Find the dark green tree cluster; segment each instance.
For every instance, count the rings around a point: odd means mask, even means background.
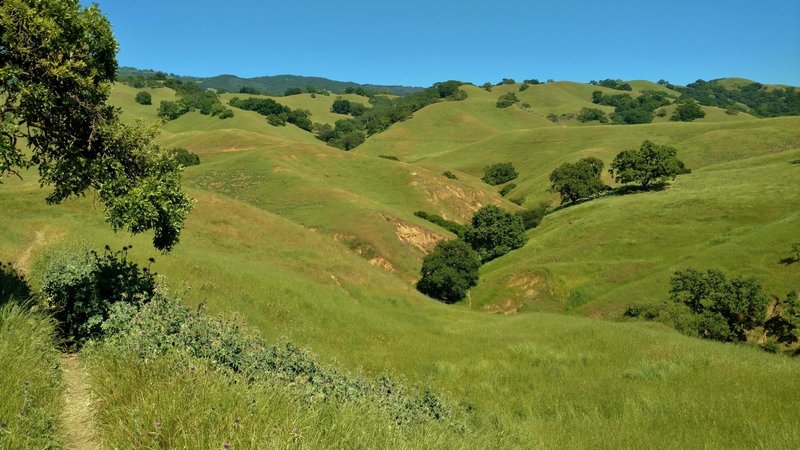
[[[358,116],[351,119],[338,120],[333,128],[328,125],[319,125],[314,131],[317,138],[335,147],[347,150],[354,148],[364,142],[366,137],[383,131],[395,123],[406,119],[413,113],[426,106],[441,100],[461,100],[467,97],[464,90],[452,88],[462,83],[455,81],[441,82],[427,89],[404,96],[394,98],[381,94],[366,92],[369,96],[369,102],[373,107],[360,111],[361,105],[350,101],[350,114],[354,116],[353,109],[357,111]],[[343,108],[345,102],[340,102]]]
[[[496,107],[501,109],[509,107],[514,104],[520,102],[516,95],[512,92],[508,92],[508,93],[501,95],[498,99],[496,103]]]
[[[473,216],[470,227],[464,231],[464,240],[481,256],[481,260],[485,262],[506,254],[512,250],[522,247],[527,241],[527,236],[521,218],[493,205],[488,205],[477,211]]]
[[[674,180],[677,175],[691,172],[677,157],[677,150],[669,146],[656,144],[646,140],[641,145],[638,150],[625,150],[617,155],[609,168],[609,172],[618,183],[639,183],[643,189],[647,189],[656,183],[662,183],[668,180]]]
[[[518,173],[511,162],[507,162],[503,163],[497,163],[485,168],[485,173],[481,180],[490,185],[495,186],[508,182],[518,177]]]
[[[200,159],[197,154],[193,153],[186,149],[181,147],[176,147],[168,150],[168,151],[178,163],[180,165],[184,167],[192,166],[200,164]]]
[[[364,114],[368,110],[363,104],[356,102],[352,102],[346,99],[341,98],[337,98],[333,103],[330,111],[334,113],[351,115],[354,117],[358,117]]]
[[[209,115],[224,119],[233,117],[233,111],[223,105],[220,100],[218,93],[212,90],[204,89],[194,82],[183,82],[176,78],[168,78],[164,81],[163,85],[174,90],[179,98],[177,101],[162,101],[159,106],[158,115],[166,120],[173,120],[190,111],[196,110],[205,115]]]
[[[761,117],[770,117],[800,115],[800,89],[793,87],[769,87],[756,82],[741,87],[722,84],[719,80],[705,81],[701,79],[684,87],[672,87],[681,93],[681,99],[692,99],[705,106],[714,106],[726,109],[745,105],[748,113]]]
[[[538,85],[542,83],[537,79],[526,79],[528,80],[524,80],[524,84],[533,85]]]
[[[765,329],[778,343],[790,345],[800,341],[800,300],[797,293],[793,291],[788,293],[785,299],[780,299],[776,305],[773,314],[765,323]]]
[[[433,215],[419,212],[415,214],[446,228],[458,235],[460,239],[439,243],[431,254],[425,257],[417,289],[429,296],[450,303],[463,299],[469,288],[477,284],[481,263],[494,259],[524,245],[527,240],[522,218],[493,205],[482,207],[474,214],[470,225],[462,226]]]
[[[82,8],[77,0],[10,0],[0,2],[0,63],[3,73],[0,84],[0,179],[9,174],[21,177],[22,170],[33,167],[38,169],[40,185],[52,187],[47,197],[48,204],[57,204],[71,197],[84,195],[92,189],[105,208],[106,219],[115,230],[126,229],[133,233],[155,230],[153,245],[167,252],[177,243],[183,223],[194,202],[181,191],[181,172],[176,161],[153,143],[157,130],[139,124],[127,125],[120,121],[119,110],[107,104],[108,94],[117,72],[117,45],[108,22],[97,7]],[[23,143],[30,148],[23,152]]]
[[[604,165],[602,161],[596,158],[588,157],[580,160],[574,163],[564,163],[553,171],[550,176],[551,186],[551,191],[560,194],[562,203],[569,201],[574,203],[579,200],[591,198],[609,189],[600,179]]]
[[[678,105],[670,120],[675,121],[691,122],[693,120],[705,117],[705,113],[696,101],[690,99],[686,100],[678,101]]]
[[[509,85],[516,84],[516,82],[514,79],[508,78],[503,78],[503,79],[495,85],[499,86],[504,85]]]
[[[599,81],[593,80],[589,82],[589,84],[597,86],[597,85],[612,89],[626,91],[632,91],[632,87],[630,84],[626,83],[619,79],[605,79]]]
[[[464,233],[467,228],[468,227],[453,221],[445,219],[439,215],[426,213],[425,211],[415,211],[414,215],[437,225],[451,232],[460,238],[463,238]]]
[[[633,124],[648,123],[652,122],[654,111],[660,107],[665,106],[671,103],[666,93],[655,91],[643,91],[641,95],[635,98],[628,94],[622,94],[606,95],[599,91],[593,91],[592,98],[593,103],[602,105],[615,106],[615,111],[611,117],[614,123],[625,124]]]
[[[303,93],[303,89],[298,87],[294,87],[292,88],[285,89],[284,96],[290,96],[299,95]]]
[[[252,97],[243,100],[238,97],[234,97],[229,102],[230,106],[241,109],[255,112],[266,117],[268,122],[272,125],[277,126],[285,126],[288,122],[306,131],[312,131],[313,125],[310,118],[311,112],[298,109],[293,110],[287,106],[281,104],[272,99]]]
[[[143,105],[151,105],[152,103],[152,97],[150,93],[146,91],[138,91],[135,97],[135,101],[140,104]]]
[[[597,120],[601,123],[608,123],[608,118],[603,110],[595,108],[589,108],[584,107],[580,111],[577,117],[578,120],[584,123]]]

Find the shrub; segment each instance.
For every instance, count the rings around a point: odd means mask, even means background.
[[[136,95],[135,97],[135,101],[140,104],[143,105],[151,105],[152,103],[152,98],[150,93],[146,91],[139,91]]]
[[[330,110],[332,113],[343,114],[349,114],[351,111],[352,103],[348,100],[340,98],[337,98],[333,103]]]
[[[504,94],[499,97],[496,103],[496,108],[506,108],[514,104],[519,102],[519,100],[513,92],[508,93]]]
[[[524,83],[519,87],[519,91],[522,92],[526,90],[530,87],[530,85],[526,83]]]
[[[130,247],[124,247],[120,252],[113,252],[107,246],[102,256],[93,251],[62,252],[52,255],[42,278],[42,293],[48,308],[52,310],[54,317],[59,323],[62,336],[68,344],[73,344],[80,347],[88,340],[100,335],[102,323],[108,318],[111,305],[117,302],[132,303],[143,303],[149,301],[155,291],[156,285],[154,274],[147,268],[142,268],[127,259],[127,252]]]
[[[455,174],[450,171],[445,171],[441,174],[449,179],[458,180],[458,178]]]
[[[471,227],[464,232],[464,239],[480,256],[482,261],[488,261],[503,255],[515,249],[522,247],[527,241],[527,237],[521,218],[493,205],[488,205],[478,210],[472,218]]]
[[[422,260],[421,277],[417,284],[417,289],[424,294],[447,303],[453,303],[464,298],[469,288],[477,285],[481,263],[479,255],[462,240],[440,241],[433,251]]]
[[[519,175],[510,161],[505,163],[498,163],[485,168],[485,174],[482,178],[483,181],[490,185],[496,186],[514,179]]]
[[[604,111],[596,108],[589,108],[583,107],[576,118],[583,123],[596,120],[602,123],[608,123],[608,119]]]
[[[518,186],[514,183],[508,183],[499,190],[499,194],[504,197],[510,192]]]
[[[414,215],[437,225],[451,232],[459,237],[463,237],[464,231],[466,230],[466,226],[453,221],[448,220],[438,215],[433,214],[429,214],[424,211],[415,211]]]
[[[200,159],[198,155],[187,150],[186,148],[176,147],[169,150],[169,152],[176,160],[180,165],[185,167],[192,166],[200,164]]]
[[[680,121],[689,122],[706,116],[705,112],[701,108],[699,104],[693,100],[690,100],[679,103],[670,120],[675,121]]]
[[[542,202],[535,207],[518,212],[517,215],[521,220],[526,230],[536,228],[541,222],[548,211],[549,207],[548,203]]]

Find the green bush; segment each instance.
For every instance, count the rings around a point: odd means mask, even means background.
[[[445,171],[441,174],[449,179],[458,180],[458,178],[455,174],[450,171]]]
[[[535,228],[539,225],[549,209],[549,205],[542,201],[538,206],[518,212],[517,215],[522,221],[523,225],[526,230]]]
[[[669,120],[688,122],[705,117],[705,113],[701,108],[699,104],[693,100],[687,100],[679,103],[675,111]]]
[[[602,123],[608,123],[608,119],[604,111],[596,108],[589,108],[583,107],[576,118],[583,123],[596,120]]]
[[[135,97],[135,101],[140,104],[143,105],[151,105],[152,103],[152,98],[150,93],[146,91],[139,91],[136,95]]]
[[[192,166],[200,164],[200,159],[198,155],[187,150],[187,149],[180,147],[176,147],[169,150],[169,152],[177,161],[180,165],[185,167]]]
[[[527,241],[527,236],[521,218],[493,205],[488,205],[478,210],[473,216],[470,228],[465,230],[464,239],[480,256],[483,262],[491,260],[523,246]]]
[[[440,241],[433,251],[422,260],[421,277],[417,284],[417,290],[433,298],[440,300],[445,303],[453,303],[464,298],[469,288],[477,285],[481,263],[479,255],[462,240]]]
[[[505,163],[498,163],[485,168],[485,173],[482,179],[485,182],[490,185],[496,186],[517,178],[518,174],[510,161]]]
[[[501,109],[506,108],[514,104],[519,102],[519,100],[513,91],[508,93],[504,94],[499,97],[496,103],[496,107]]]
[[[149,301],[155,291],[156,285],[154,274],[147,268],[141,268],[136,264],[127,260],[127,252],[130,247],[124,247],[120,252],[113,252],[107,246],[102,256],[94,251],[63,251],[50,255],[47,267],[42,276],[42,293],[44,301],[59,324],[61,334],[67,343],[80,347],[87,341],[100,335],[102,323],[108,318],[111,305],[118,302],[129,303],[143,303]]]
[[[467,227],[456,222],[445,219],[438,215],[433,214],[429,214],[424,211],[415,211],[414,215],[437,225],[444,228],[460,237],[462,237]]]
[[[504,186],[499,190],[499,194],[504,197],[510,192],[518,186],[514,183],[509,183]]]

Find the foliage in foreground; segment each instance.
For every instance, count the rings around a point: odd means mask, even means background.
[[[477,284],[481,262],[479,254],[463,241],[459,240],[452,240],[439,242],[432,252],[423,259],[421,271],[421,278],[417,284],[417,289],[424,294],[447,303],[453,303],[464,298],[469,289]]]
[[[53,320],[41,312],[36,312],[13,301],[4,305],[0,303],[0,360],[3,366],[0,372],[0,449],[49,449],[60,448],[57,438],[59,413],[62,407],[62,393],[61,374],[58,363],[58,354],[55,348]]]
[[[34,166],[38,168],[40,185],[54,187],[47,197],[48,204],[58,204],[71,197],[86,195],[87,191],[96,190],[100,201],[105,207],[107,220],[115,230],[126,229],[134,233],[155,230],[153,245],[160,250],[170,251],[178,241],[182,225],[193,203],[181,190],[179,166],[152,142],[157,131],[142,126],[121,124],[119,110],[107,104],[110,87],[116,76],[117,62],[115,58],[117,45],[108,22],[96,6],[83,9],[76,0],[63,1],[47,0],[36,2],[12,0],[0,3],[0,49],[3,75],[0,79],[0,108],[4,116],[0,128],[0,178],[10,174],[20,176],[20,171]],[[31,149],[23,152],[23,141]]]

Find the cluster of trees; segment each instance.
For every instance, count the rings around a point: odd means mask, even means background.
[[[480,264],[496,258],[524,245],[527,241],[527,235],[521,218],[493,205],[489,205],[482,208],[475,213],[470,224],[463,229],[459,239],[439,242],[432,252],[423,259],[421,277],[416,287],[422,293],[447,303],[452,303],[463,299],[469,289],[478,284]]]
[[[705,113],[696,101],[688,99],[678,101],[678,105],[670,120],[675,121],[680,121],[689,122],[699,118],[705,117]]]
[[[7,174],[22,177],[23,170],[34,167],[38,169],[40,185],[52,187],[46,198],[47,204],[57,204],[71,197],[84,195],[93,189],[100,203],[104,205],[106,219],[114,230],[126,229],[135,234],[150,230],[154,230],[153,245],[163,251],[169,251],[177,244],[184,221],[195,202],[181,191],[181,172],[178,163],[153,142],[158,130],[140,124],[128,125],[121,122],[119,110],[106,103],[117,72],[117,45],[108,22],[96,6],[82,8],[77,1],[42,0],[35,2],[17,1],[0,3],[0,53],[3,75],[0,79],[0,109],[3,119],[0,125],[0,183]]]
[[[354,117],[358,117],[364,114],[367,110],[366,106],[360,103],[356,102],[352,102],[346,99],[341,98],[337,98],[333,103],[330,110],[331,112],[341,114],[350,115]]]
[[[601,91],[594,91],[592,95],[592,102],[596,104],[611,106],[615,106],[615,112],[610,116],[614,123],[625,124],[633,124],[648,123],[652,122],[654,111],[660,107],[669,105],[671,102],[666,93],[655,91],[643,91],[641,95],[635,98],[628,94],[620,94],[606,95]]]
[[[626,83],[619,79],[606,79],[598,81],[594,80],[589,82],[590,85],[607,87],[612,89],[626,91],[632,91],[632,87],[630,84]]]
[[[501,95],[498,99],[496,103],[496,108],[506,108],[514,104],[520,102],[516,95],[512,92],[508,92],[508,93]]]
[[[163,86],[173,89],[179,97],[179,101],[161,101],[159,106],[158,115],[166,120],[173,120],[190,111],[198,110],[201,114],[215,116],[221,119],[226,119],[234,116],[233,111],[222,104],[216,91],[202,88],[193,82],[183,82],[176,78],[168,78],[163,81]]]
[[[229,101],[230,106],[245,110],[257,112],[257,113],[266,117],[269,124],[276,126],[284,126],[288,123],[294,124],[298,127],[307,131],[312,131],[313,124],[310,118],[311,114],[309,111],[297,109],[293,110],[287,106],[281,104],[272,99],[264,98],[250,97],[246,99],[242,99],[235,97]]]
[[[356,117],[337,121],[334,127],[327,125],[315,126],[314,132],[318,138],[332,146],[346,150],[354,148],[364,142],[366,137],[383,131],[395,123],[404,120],[423,107],[442,100],[463,100],[467,94],[459,88],[463,83],[451,79],[451,81],[436,83],[430,88],[401,97],[392,98],[385,95],[364,90],[362,93],[369,96],[369,102],[372,106]],[[357,103],[349,102],[352,115],[352,109]]]
[[[769,349],[776,350],[777,344],[793,344],[800,340],[800,303],[796,292],[789,292],[785,299],[778,298],[772,312],[766,311],[770,300],[756,279],[737,276],[729,279],[719,270],[711,269],[704,273],[691,268],[674,272],[671,279],[670,302],[654,305],[631,305],[626,309],[626,316],[662,321],[671,325],[683,333],[708,339],[729,342],[745,342],[761,327]]]
[[[577,116],[578,120],[584,123],[597,120],[601,123],[608,123],[608,118],[605,112],[597,108],[589,108],[583,107]]]
[[[608,173],[619,183],[638,183],[643,190],[649,189],[656,185],[673,179],[678,175],[691,172],[677,157],[677,150],[669,146],[656,144],[646,140],[641,145],[639,149],[623,151],[616,155],[609,169]],[[592,198],[610,190],[601,180],[604,163],[597,158],[587,157],[573,163],[564,163],[553,171],[550,176],[551,186],[551,191],[560,194],[562,203],[571,202]]]
[[[504,163],[497,163],[487,167],[484,170],[484,175],[482,179],[484,182],[490,185],[495,186],[508,182],[518,177],[518,173],[511,162],[506,162]]]
[[[758,83],[753,83],[740,87],[721,84],[718,80],[707,81],[699,80],[684,87],[674,86],[671,87],[681,93],[681,99],[692,99],[703,105],[724,108],[734,111],[741,105],[746,105],[748,113],[761,117],[771,117],[793,115],[800,115],[800,89],[792,87],[768,87]]]

